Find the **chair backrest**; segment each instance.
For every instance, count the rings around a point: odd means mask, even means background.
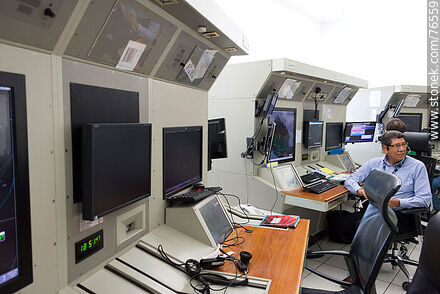
[[[440,293],[440,255],[438,251],[440,247],[440,213],[438,213],[430,218],[424,237],[421,253],[419,261],[419,265],[413,279],[410,287],[408,293]]]
[[[436,158],[428,156],[418,155],[409,155],[412,157],[418,160],[419,160],[425,164],[427,170],[430,183],[431,187],[432,186],[432,182],[435,174],[436,162],[437,162]]]
[[[401,185],[401,180],[396,176],[387,172],[376,169],[369,174],[364,183],[364,188],[370,204],[361,221],[351,245],[350,253],[351,259],[347,259],[347,264],[349,268],[350,274],[356,284],[360,285],[365,293],[369,293],[374,289],[374,284],[388,249],[397,230],[397,218],[393,210],[388,207],[388,203],[391,197],[397,192]]]
[[[405,132],[404,135],[405,135],[405,139],[408,144],[409,148],[413,151],[418,155],[424,155],[431,156],[432,149],[429,141],[430,139],[430,133],[414,132]]]

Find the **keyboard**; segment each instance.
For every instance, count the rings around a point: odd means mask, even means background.
[[[322,175],[314,172],[312,173],[308,173],[302,176],[301,175],[301,179],[306,185],[316,181],[318,180],[325,179],[325,176]]]
[[[223,189],[220,187],[205,187],[204,189],[200,190],[192,190],[186,193],[178,195],[173,196],[167,199],[168,200],[174,202],[179,202],[192,203],[197,202],[214,194],[215,194]]]
[[[331,181],[324,181],[326,182],[321,182],[317,184],[313,185],[314,184],[306,186],[305,188],[311,192],[319,194],[331,189],[339,185]]]

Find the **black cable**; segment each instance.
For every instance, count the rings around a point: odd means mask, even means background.
[[[271,166],[269,166],[270,170],[272,176],[275,189],[276,195],[276,196],[273,206],[272,205],[270,212],[272,216],[272,212],[278,200],[278,193],[276,185],[276,181],[274,176],[273,171]]]
[[[248,224],[250,221],[250,219],[248,215],[243,209],[241,206],[241,201],[239,197],[233,194],[227,193],[223,193],[219,192],[217,193],[224,197],[229,207],[231,208],[231,207],[226,197],[227,196],[235,197],[238,201],[238,206],[243,213],[246,217],[246,222],[244,223],[231,222],[234,224],[242,225],[244,224]],[[230,213],[232,219],[233,219],[231,210]]]

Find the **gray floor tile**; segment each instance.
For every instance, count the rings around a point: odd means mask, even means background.
[[[328,290],[332,291],[336,291],[343,290],[339,285],[324,279],[312,273],[305,277],[302,281],[302,287],[303,287]],[[345,271],[336,267],[331,266],[326,264],[324,264],[317,268],[320,271],[324,273],[341,280],[348,276],[348,271]]]
[[[385,294],[406,294],[406,291],[400,286],[398,286],[391,284],[384,293]]]
[[[311,261],[317,262],[321,264],[325,262],[326,261],[331,258],[331,255],[325,255],[323,256],[318,258],[308,259],[309,260],[313,260]],[[314,245],[308,248],[308,250],[318,251],[319,250],[326,250],[319,248],[315,243]]]
[[[310,259],[306,260],[306,265],[314,269],[318,268],[322,263],[317,261],[314,259]]]
[[[393,279],[392,284],[399,286],[401,286],[404,281],[408,281],[407,277],[406,276],[403,272],[404,271],[399,270],[399,271],[395,278]],[[417,267],[410,265],[405,265],[406,268],[413,277],[417,268]]]
[[[344,270],[348,270],[346,264],[345,260],[343,256],[339,256],[333,255],[330,259],[325,262],[325,264],[326,264],[337,267]]]
[[[390,284],[386,282],[378,280],[377,279],[375,283],[376,287],[376,293],[379,294],[383,294],[387,288],[388,288]]]
[[[302,275],[302,280],[304,280],[307,276],[311,274],[311,272],[306,269],[304,269]]]
[[[392,265],[389,263],[384,263],[382,266],[378,276],[377,279],[378,280],[390,283],[398,273],[398,269],[397,268],[394,270],[392,269]]]
[[[319,245],[321,246],[323,250],[339,250],[343,249],[346,245],[347,244],[338,243],[328,240],[325,239],[323,240],[318,241]]]

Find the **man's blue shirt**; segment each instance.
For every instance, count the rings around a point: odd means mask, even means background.
[[[392,166],[388,163],[387,156],[376,158],[371,159],[348,178],[345,182],[345,186],[352,194],[357,194],[357,191],[366,178],[373,169],[380,169],[394,174],[401,179],[402,185],[398,191],[393,197],[400,199],[400,208],[425,207],[429,207],[432,198],[431,189],[429,184],[429,180],[425,165],[420,161],[408,156],[406,156],[404,160]]]

